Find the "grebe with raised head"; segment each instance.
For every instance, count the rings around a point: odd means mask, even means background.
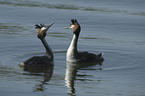
[[[54,59],[53,61],[54,58],[52,50],[47,43],[45,39],[45,37],[49,28],[55,23],[53,21],[50,25],[46,25],[46,26],[43,24],[37,25],[39,24],[34,25],[37,26],[34,28],[39,29],[37,37],[40,39],[46,50],[46,54],[43,56],[35,56],[28,59],[22,63],[21,62],[20,67],[42,67],[40,66],[44,67],[53,66],[53,63]]]
[[[102,56],[104,54],[102,53],[101,53],[97,55],[93,54],[94,53],[89,53],[85,51],[86,52],[78,52],[77,48],[77,44],[79,36],[81,30],[81,26],[79,24],[76,19],[73,19],[71,20],[72,24],[68,27],[65,29],[72,29],[73,30],[73,34],[74,34],[70,45],[67,51],[66,57],[66,61],[71,62],[77,62],[84,63],[91,62],[89,63],[94,62],[100,62],[104,60]]]

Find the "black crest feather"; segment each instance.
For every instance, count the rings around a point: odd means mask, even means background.
[[[35,25],[35,29],[40,29],[46,25],[44,24],[40,23],[42,24],[37,24]]]
[[[77,19],[71,19],[72,24],[77,23]]]
[[[74,24],[75,20],[73,19],[71,19],[72,24]]]

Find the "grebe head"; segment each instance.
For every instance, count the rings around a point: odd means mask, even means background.
[[[37,37],[40,39],[42,39],[46,36],[47,32],[47,30],[55,23],[53,22],[49,25],[39,24],[41,25],[36,24],[35,27],[37,29],[39,29]]]
[[[74,34],[79,35],[79,34],[81,30],[81,28],[78,22],[77,23],[77,19],[71,19],[72,24],[70,24],[70,26],[65,29],[72,29]]]

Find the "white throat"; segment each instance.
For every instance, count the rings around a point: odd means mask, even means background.
[[[78,36],[74,34],[73,37],[73,38],[69,47],[67,51],[66,57],[66,61],[73,62],[74,62],[76,54],[77,54],[77,46]]]

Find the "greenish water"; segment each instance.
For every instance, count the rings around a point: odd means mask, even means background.
[[[0,71],[0,92],[2,96],[71,96],[141,96],[145,95],[144,89],[145,89],[144,83],[145,79],[144,73],[145,71],[145,59],[144,61],[145,53],[145,38],[144,40],[145,34],[145,22],[145,10],[144,12],[145,0],[136,0],[128,1],[124,0],[120,1],[111,0],[107,1],[97,0],[78,0],[72,1],[60,0],[62,1],[54,0],[53,1],[47,0],[1,0],[0,3]],[[80,51],[88,51],[97,54],[103,51],[105,60],[101,65],[96,65],[84,68],[79,69],[74,66],[66,63],[65,59],[66,51],[71,41],[72,37],[72,31],[63,29],[71,24],[70,20],[73,18],[77,18],[79,23],[81,24],[82,30],[79,40],[78,47]],[[46,38],[54,53],[55,60],[54,62],[55,66],[50,72],[38,73],[33,73],[21,70],[19,66],[20,63],[33,56],[39,56],[44,55],[45,51],[41,42],[37,37],[37,32],[39,31],[34,28],[34,24],[43,23],[48,24],[53,21],[56,23],[50,29]]]

